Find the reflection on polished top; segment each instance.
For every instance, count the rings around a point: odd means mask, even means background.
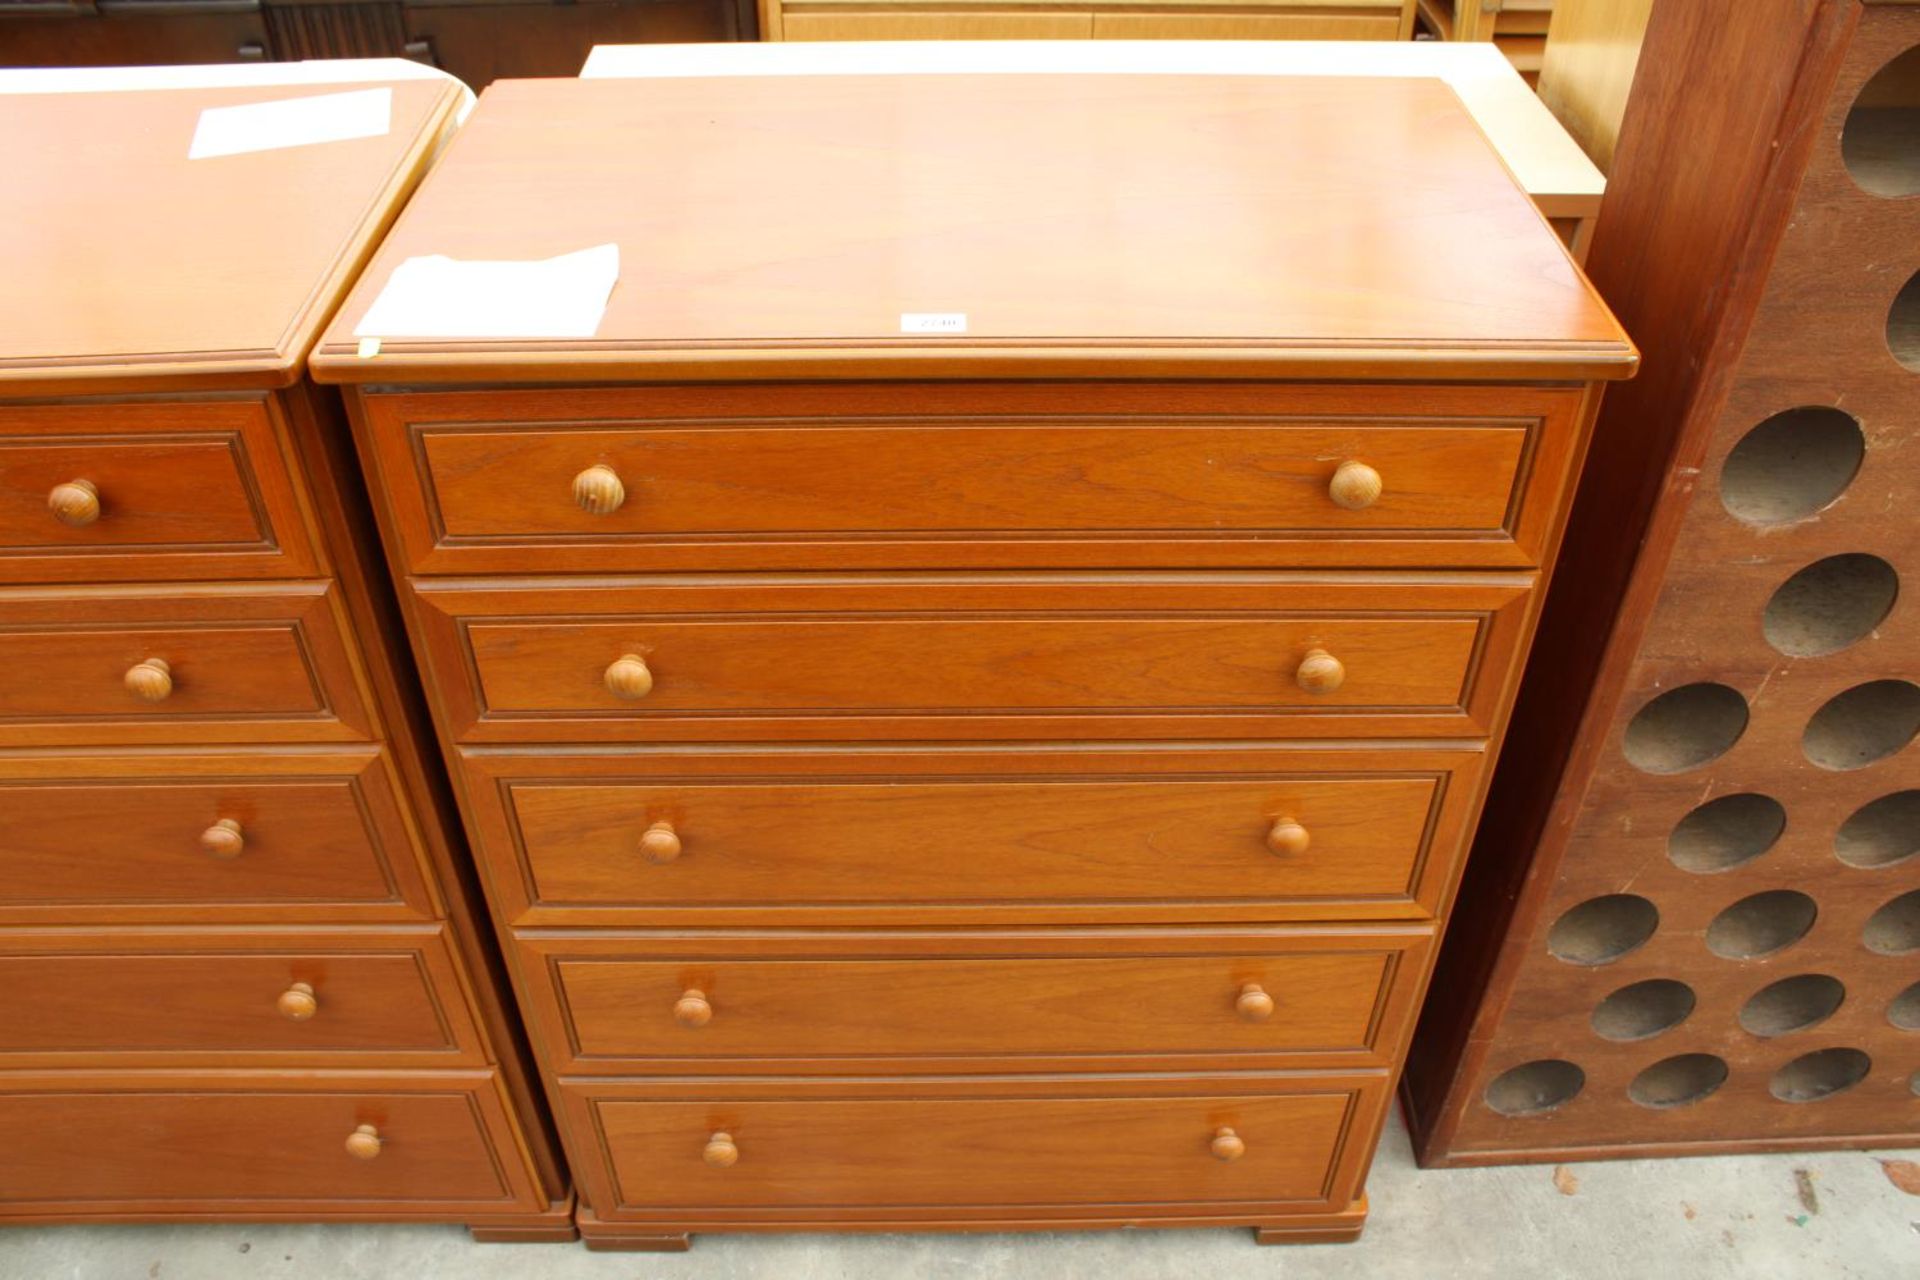
[[[1188,76],[944,75],[501,82],[492,87],[395,228],[323,341],[313,367],[323,379],[378,381],[807,376],[906,376],[1617,377],[1632,372],[1634,349],[1451,91],[1437,80]],[[352,331],[397,266],[412,256],[525,262],[607,244],[619,245],[620,276],[592,339],[399,339],[363,359]]]

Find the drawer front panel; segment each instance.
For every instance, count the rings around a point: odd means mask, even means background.
[[[0,923],[41,923],[116,920],[398,920],[435,915],[391,764],[382,749],[344,749],[321,754],[256,752],[243,755],[46,757],[22,754],[0,755]]]
[[[1384,1067],[1405,1033],[1415,982],[1400,979],[1423,962],[1430,935],[1425,927],[1341,931],[1237,931],[1212,937],[1190,930],[960,934],[819,934],[798,941],[711,935],[701,940],[522,933],[518,945],[553,985],[533,998],[557,1070],[564,1072],[781,1069],[790,1072],[1117,1070],[1179,1058],[1196,1067]]]
[[[316,562],[297,504],[275,425],[262,398],[182,403],[0,406],[0,577],[15,582],[150,580],[201,576],[225,578],[296,577],[316,573]],[[76,485],[93,492],[93,506],[69,510],[65,521],[48,509],[55,489]]]
[[[250,590],[197,585],[170,596],[164,588],[85,591],[67,595],[25,589],[0,594],[0,690],[0,741],[11,745],[354,740],[369,737],[369,723],[330,586],[302,583]]]
[[[1307,15],[1214,13],[1188,14],[1175,10],[1156,13],[1120,12],[1095,12],[1092,35],[1098,39],[1367,40],[1396,40],[1399,36],[1401,23],[1397,15],[1375,16],[1363,14],[1311,14]]]
[[[11,1076],[0,1085],[0,1122],[18,1146],[0,1167],[0,1203],[9,1217],[203,1213],[232,1217],[255,1213],[293,1216],[443,1214],[515,1207],[544,1208],[515,1144],[493,1072],[472,1071],[399,1076],[303,1074],[298,1080],[233,1073],[201,1078],[179,1074]],[[355,1158],[344,1143],[362,1124],[371,1124],[382,1143],[373,1159]]]
[[[1033,13],[955,10],[926,12],[904,11],[860,11],[788,12],[782,14],[782,38],[789,41],[899,40],[938,39],[1086,39],[1091,33],[1090,14],[1068,12]]]
[[[952,595],[921,581],[835,587],[782,581],[764,587],[725,585],[421,591],[455,731],[470,741],[716,736],[1076,736],[1071,729],[1131,718],[1131,736],[1180,735],[1168,721],[1215,722],[1243,736],[1484,734],[1517,633],[1525,584],[1364,583],[1286,580],[1146,582],[1121,576],[1058,583],[1051,608],[1044,579],[972,584]],[[644,696],[622,698],[609,687],[610,667],[637,656],[652,684]],[[1300,672],[1329,654],[1340,666],[1338,683],[1310,692]],[[831,609],[865,596],[867,609]]]
[[[862,918],[915,911],[969,919],[1011,912],[1056,919],[1120,908],[1284,916],[1404,917],[1431,912],[1477,788],[1479,753],[1392,749],[1353,753],[1251,748],[1206,753],[1157,750],[1128,753],[909,750],[878,756],[822,751],[732,758],[695,752],[527,755],[468,751],[463,759],[480,852],[506,918],[522,924],[680,923],[691,917],[717,923],[769,909]],[[659,857],[657,823],[670,831],[672,857]]]
[[[310,1065],[443,1065],[485,1062],[440,928],[403,930],[221,932],[151,931],[136,935],[74,931],[14,932],[0,938],[0,1061],[10,1066],[54,1065],[59,1058],[88,1063],[222,1066],[267,1059]]]
[[[854,385],[606,389],[375,394],[367,398],[369,432],[410,564],[419,573],[651,572],[656,570],[1123,567],[1533,567],[1541,561],[1548,514],[1569,469],[1581,393],[1566,389],[1439,387],[894,387]],[[1346,507],[1332,498],[1332,479],[1346,461],[1373,469],[1381,484],[1371,504]],[[576,500],[575,478],[598,467],[594,501]]]
[[[603,1144],[604,1166],[582,1159],[586,1197],[604,1217],[639,1217],[650,1211],[803,1210],[831,1205],[838,1214],[915,1207],[1048,1210],[1087,1205],[1138,1205],[1147,1216],[1181,1207],[1330,1204],[1349,1180],[1350,1135],[1383,1102],[1384,1080],[1335,1076],[1292,1080],[1260,1093],[1247,1083],[1192,1080],[1187,1096],[1138,1096],[1111,1085],[1050,1090],[1036,1082],[975,1097],[954,1085],[935,1097],[890,1096],[882,1083],[835,1090],[855,1096],[784,1099],[715,1096],[676,1100],[638,1095],[606,1082],[562,1083],[567,1106]],[[715,1133],[726,1133],[738,1155],[730,1167],[713,1167],[703,1156]],[[1245,1146],[1234,1161],[1217,1159],[1210,1146],[1225,1128]]]

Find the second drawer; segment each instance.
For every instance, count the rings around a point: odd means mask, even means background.
[[[1208,930],[1165,929],[634,935],[521,933],[516,941],[526,966],[545,975],[533,988],[531,1017],[558,1071],[611,1074],[724,1061],[727,1073],[1124,1070],[1149,1062],[1197,1070],[1267,1067],[1362,1068],[1388,1065],[1406,1031],[1431,935],[1431,926]]]
[[[136,934],[74,930],[9,930],[0,935],[0,1067],[103,1066],[458,1066],[486,1062],[442,926],[380,929],[218,931],[150,930]]]

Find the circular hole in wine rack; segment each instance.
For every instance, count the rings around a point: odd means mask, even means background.
[[[1866,767],[1905,748],[1920,731],[1920,687],[1903,680],[1887,679],[1855,686],[1833,697],[1812,716],[1803,735],[1803,751],[1809,761],[1822,768],[1841,772]]]
[[[1850,110],[1842,134],[1842,160],[1855,183],[1871,194],[1895,199],[1920,193],[1920,46],[1895,57],[1865,84]]]
[[[1849,866],[1864,869],[1878,869],[1895,865],[1920,852],[1920,790],[1906,790],[1881,797],[1860,808],[1843,823],[1836,835],[1834,844],[1836,857]]]
[[[1920,273],[1916,273],[1902,288],[1891,306],[1887,320],[1886,335],[1888,346],[1895,359],[1908,370],[1920,373]]]
[[[1549,1112],[1572,1100],[1584,1088],[1585,1076],[1581,1068],[1570,1062],[1556,1059],[1544,1059],[1521,1064],[1503,1073],[1490,1083],[1484,1094],[1485,1105],[1504,1116],[1525,1116]]]
[[[1659,912],[1650,900],[1636,895],[1622,894],[1592,898],[1569,909],[1552,925],[1547,938],[1548,951],[1561,961],[1584,966],[1597,966],[1613,962],[1644,944],[1658,928]]]
[[[1771,647],[1788,656],[1815,657],[1836,653],[1868,637],[1891,612],[1899,590],[1899,577],[1889,562],[1868,553],[1849,553],[1824,558],[1799,570],[1777,588],[1763,612],[1763,634]]]
[[[1885,904],[1870,917],[1863,930],[1862,941],[1867,948],[1880,954],[1893,955],[1908,953],[1920,948],[1920,889],[1902,895]]]
[[[1692,1053],[1671,1057],[1657,1062],[1640,1072],[1629,1085],[1628,1094],[1632,1101],[1644,1107],[1662,1109],[1685,1106],[1701,1101],[1717,1090],[1728,1077],[1728,1066],[1724,1060],[1711,1054]]]
[[[1785,808],[1771,797],[1755,793],[1740,793],[1721,797],[1698,806],[1681,819],[1669,837],[1668,850],[1671,859],[1680,869],[1699,874],[1712,874],[1736,868],[1769,851],[1783,833],[1787,818]]]
[[[1920,1031],[1920,982],[1916,982],[1901,992],[1889,1006],[1888,1021],[1897,1028],[1904,1031]]]
[[[1656,774],[1673,774],[1699,767],[1726,753],[1738,740],[1747,726],[1749,713],[1745,699],[1729,686],[1703,681],[1671,690],[1644,704],[1626,727],[1623,749],[1628,761],[1643,771]]]
[[[1801,1103],[1817,1101],[1844,1091],[1858,1084],[1871,1071],[1871,1058],[1865,1053],[1854,1048],[1834,1047],[1802,1055],[1783,1066],[1773,1075],[1769,1088],[1774,1097],[1786,1102]]]
[[[1613,992],[1598,1004],[1591,1015],[1591,1024],[1596,1034],[1611,1041],[1626,1042],[1648,1039],[1680,1024],[1692,1013],[1696,1004],[1696,994],[1686,983],[1670,979],[1650,979],[1625,986]]]
[[[1787,523],[1811,517],[1838,499],[1856,475],[1865,455],[1865,439],[1858,422],[1849,414],[1828,406],[1805,406],[1778,413],[1749,430],[1730,452],[1722,469],[1720,486],[1723,505],[1736,518],[1751,524]]]
[[[1761,989],[1748,1000],[1739,1013],[1739,1022],[1744,1029],[1757,1036],[1769,1038],[1809,1029],[1831,1017],[1845,1000],[1846,989],[1838,979],[1825,974],[1803,974],[1777,981]]]
[[[1705,939],[1708,949],[1721,958],[1740,960],[1759,958],[1779,951],[1800,940],[1811,928],[1818,914],[1817,905],[1811,897],[1793,890],[1772,890],[1751,895],[1736,902],[1719,913],[1708,927]]]

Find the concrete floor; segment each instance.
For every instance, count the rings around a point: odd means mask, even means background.
[[[1260,1249],[1245,1231],[1117,1232],[1023,1236],[697,1236],[690,1254],[591,1254],[575,1246],[478,1246],[458,1227],[316,1226],[37,1228],[0,1231],[0,1280],[650,1280],[1158,1280],[1264,1278],[1275,1280],[1436,1280],[1514,1276],[1537,1280],[1767,1280],[1772,1277],[1871,1280],[1920,1278],[1920,1197],[1903,1193],[1886,1177],[1880,1159],[1920,1159],[1920,1152],[1834,1153],[1571,1165],[1557,1175],[1554,1166],[1420,1172],[1398,1127],[1388,1133],[1372,1176],[1373,1212],[1365,1238],[1356,1245]]]

